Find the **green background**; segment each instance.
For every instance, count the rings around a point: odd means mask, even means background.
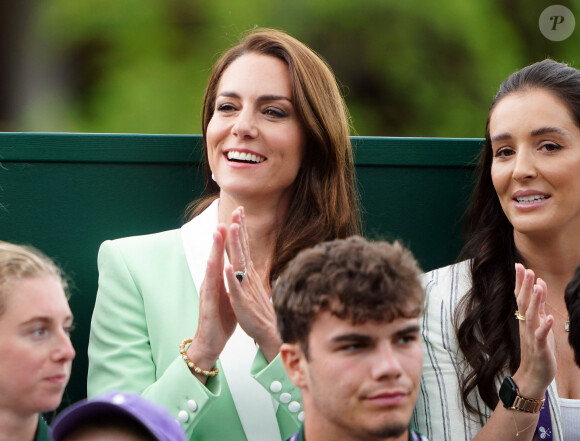
[[[548,56],[580,67],[580,32],[577,27],[569,38],[559,42],[546,39],[539,30],[539,16],[554,0],[290,0],[22,0],[0,3],[0,131],[200,134],[201,101],[211,66],[221,52],[238,41],[241,34],[256,26],[280,28],[308,44],[325,58],[336,73],[352,115],[353,135],[374,136],[483,137],[487,108],[501,81],[514,71]],[[560,0],[556,3],[568,7],[580,25],[580,0]]]

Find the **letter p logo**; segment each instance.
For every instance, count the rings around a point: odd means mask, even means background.
[[[575,19],[573,13],[567,7],[560,5],[553,5],[546,8],[541,14],[539,20],[539,27],[542,34],[548,39],[552,41],[561,41],[566,39],[573,33],[575,26]]]
[[[551,15],[550,20],[553,21],[553,26],[551,30],[555,31],[558,25],[564,22],[565,18],[564,16],[552,16]]]

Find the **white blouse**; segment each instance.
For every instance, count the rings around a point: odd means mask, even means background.
[[[559,398],[562,421],[562,430],[566,441],[580,441],[580,399],[571,399]]]

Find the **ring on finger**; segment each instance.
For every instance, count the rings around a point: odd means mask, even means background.
[[[246,269],[245,267],[243,271],[235,271],[234,274],[237,279],[240,283],[242,283],[246,276]]]
[[[526,320],[526,317],[523,315],[517,310],[516,310],[514,314],[517,320],[524,321]]]

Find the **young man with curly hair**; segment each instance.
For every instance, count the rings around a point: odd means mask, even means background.
[[[327,242],[300,252],[277,281],[272,293],[279,329],[283,342],[281,356],[290,379],[301,389],[304,410],[298,415],[304,426],[289,440],[296,441],[401,441],[425,439],[408,427],[418,392],[422,365],[422,350],[419,332],[419,317],[423,310],[424,292],[418,279],[420,270],[412,254],[398,243],[370,242],[357,236],[346,239]]]

